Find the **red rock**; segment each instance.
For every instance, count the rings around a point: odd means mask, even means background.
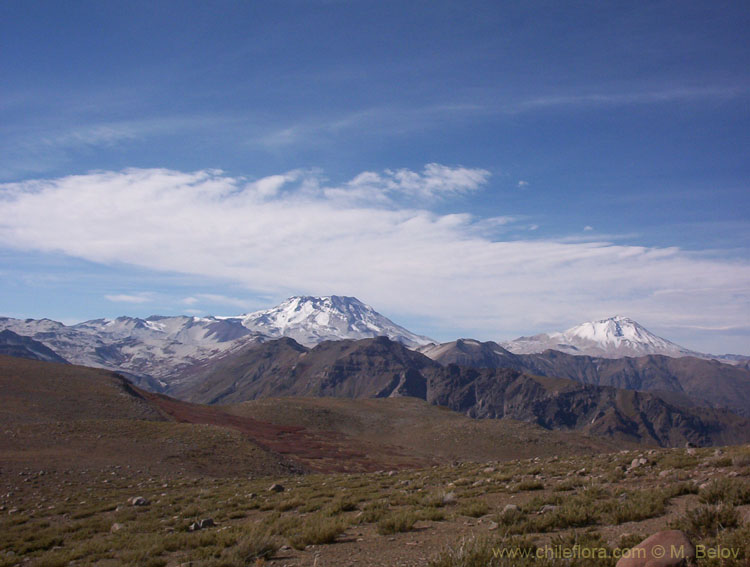
[[[677,567],[687,565],[690,560],[695,560],[695,548],[684,532],[677,530],[667,530],[655,533],[631,549],[623,552],[623,556],[617,563],[616,567]]]

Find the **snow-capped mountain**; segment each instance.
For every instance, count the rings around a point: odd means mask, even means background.
[[[26,336],[19,335],[7,329],[0,331],[0,354],[42,361],[68,364],[67,361],[52,350],[41,343]]]
[[[621,316],[615,316],[606,319],[583,323],[564,331],[518,338],[501,344],[506,349],[517,354],[537,353],[550,349],[572,354],[595,356],[609,358],[634,357],[655,354],[673,357],[692,356],[706,358],[710,356],[687,349],[654,334],[632,319]]]
[[[399,326],[353,297],[325,297],[293,297],[269,310],[229,317],[152,316],[147,318],[120,317],[115,319],[96,319],[69,326],[50,320],[0,318],[0,331],[5,329],[40,342],[71,363],[114,370],[128,374],[133,381],[150,389],[159,390],[169,386],[169,378],[182,368],[222,356],[247,345],[286,335],[309,347],[325,340],[358,339],[384,335],[409,347],[432,342]]]
[[[130,376],[134,381],[151,389],[160,389],[167,385],[162,380],[179,368],[217,356],[251,342],[262,341],[266,338],[245,328],[236,320],[223,320],[212,317],[167,317],[153,316],[145,319],[129,317],[120,317],[116,319],[97,319],[69,326],[47,319],[40,320],[0,318],[0,329],[6,329],[40,342],[73,364],[105,368],[122,372]]]
[[[241,318],[243,326],[248,329],[272,337],[287,336],[306,346],[312,346],[326,340],[359,339],[385,336],[410,348],[434,342],[430,339],[413,333],[391,321],[354,297],[338,296],[317,297],[305,296],[296,296],[286,300],[274,308],[245,315]]]

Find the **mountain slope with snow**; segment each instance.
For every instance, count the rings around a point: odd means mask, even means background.
[[[609,358],[634,357],[655,354],[673,357],[692,356],[706,358],[710,356],[687,349],[654,334],[632,319],[621,316],[615,316],[606,319],[584,323],[564,331],[517,338],[500,344],[506,349],[516,354],[538,353],[550,349],[572,354],[604,357]]]
[[[417,335],[396,324],[353,297],[330,296],[326,297],[293,297],[268,310],[232,317],[151,316],[147,318],[121,317],[114,319],[96,319],[69,326],[47,319],[16,319],[0,317],[0,331],[6,329],[24,337],[29,337],[45,345],[73,364],[110,369],[124,373],[135,383],[152,390],[170,389],[172,377],[187,367],[208,362],[249,345],[284,336],[290,337],[307,346],[313,346],[326,340],[358,339],[385,336],[408,347],[414,347],[432,342],[429,338]]]
[[[242,325],[249,330],[273,337],[289,337],[306,346],[313,346],[325,340],[363,339],[384,336],[411,348],[434,342],[429,338],[415,334],[396,324],[356,298],[336,295],[323,297],[297,296],[290,298],[273,308],[248,314],[242,317]]]
[[[168,385],[161,380],[169,377],[175,370],[218,356],[228,351],[265,338],[243,327],[238,320],[223,320],[212,317],[169,317],[153,316],[145,319],[129,317],[120,317],[116,319],[97,319],[69,326],[47,319],[40,320],[0,318],[0,328],[31,338],[47,346],[73,364],[109,369],[124,373],[135,383],[152,390],[160,390]]]

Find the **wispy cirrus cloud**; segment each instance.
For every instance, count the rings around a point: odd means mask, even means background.
[[[155,294],[152,292],[141,292],[134,294],[111,294],[105,295],[106,299],[113,302],[137,304],[142,304],[152,302],[155,300]]]
[[[254,306],[255,302],[245,299],[218,294],[206,293],[200,293],[184,298],[181,302],[186,305],[192,306],[204,304],[208,304],[235,307],[241,309],[246,310]]]
[[[514,224],[513,217],[491,221],[463,213],[437,214],[421,206],[395,206],[391,194],[439,197],[480,190],[487,180],[486,171],[430,164],[421,171],[366,172],[339,186],[329,186],[318,172],[294,171],[252,181],[211,170],[185,172],[163,169],[132,169],[0,185],[0,244],[17,249],[57,252],[99,263],[124,263],[165,272],[206,276],[243,285],[251,292],[279,298],[295,293],[356,295],[390,314],[406,314],[430,318],[450,338],[466,331],[489,338],[506,338],[520,329],[554,329],[589,318],[624,312],[634,317],[659,318],[663,325],[690,325],[698,327],[746,326],[750,316],[750,264],[706,254],[695,255],[674,247],[662,248],[616,244],[599,240],[500,239],[485,227],[487,222]],[[120,294],[109,297],[114,301],[145,300],[148,295]],[[352,199],[345,190],[359,190],[365,184],[369,198]],[[659,292],[680,288],[678,295]],[[525,223],[518,233],[529,235]]]
[[[354,132],[386,133],[390,136],[426,130],[452,123],[471,123],[479,120],[551,110],[637,106],[671,103],[698,103],[704,101],[729,100],[750,95],[750,87],[742,84],[703,86],[689,86],[662,88],[645,86],[627,91],[613,91],[604,88],[573,92],[543,92],[521,96],[500,93],[494,88],[472,92],[472,102],[453,100],[418,106],[398,105],[365,107],[340,113],[301,118],[279,127],[275,126],[253,132],[250,136],[250,144],[276,150],[290,146],[318,143],[323,139],[345,136]],[[519,188],[527,187],[528,183],[522,179],[518,184]]]
[[[689,87],[645,90],[626,92],[599,92],[579,93],[560,95],[547,95],[526,98],[504,106],[505,110],[512,112],[521,112],[552,107],[579,106],[617,106],[655,104],[670,102],[686,102],[706,100],[728,99],[746,95],[750,92],[750,88],[739,86],[716,86],[714,87]]]

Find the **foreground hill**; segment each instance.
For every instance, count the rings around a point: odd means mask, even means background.
[[[418,398],[399,397],[372,399],[313,398],[264,398],[224,407],[226,412],[235,415],[246,416],[280,425],[298,425],[312,430],[333,431],[355,440],[372,449],[394,448],[423,462],[484,461],[503,461],[514,459],[558,455],[563,453],[590,454],[621,449],[622,445],[606,439],[592,437],[569,431],[550,431],[539,426],[515,420],[476,420],[447,409],[430,404]]]
[[[0,437],[0,452],[3,468],[16,468],[30,465],[36,468],[77,469],[115,465],[166,472],[188,471],[218,474],[229,474],[243,470],[266,474],[291,472],[302,468],[302,464],[262,447],[250,436],[242,435],[235,429],[214,425],[208,420],[179,423],[166,412],[145,392],[139,390],[121,376],[104,370],[0,356],[0,418],[4,422]]]
[[[308,471],[357,471],[422,466],[453,460],[507,459],[555,454],[563,449],[582,454],[614,449],[612,442],[589,439],[573,433],[551,432],[531,424],[509,421],[480,422],[413,398],[356,401],[339,399],[315,400],[293,399],[264,400],[262,405],[208,406],[183,402],[161,395],[139,390],[122,377],[109,371],[0,356],[0,418],[5,426],[0,432],[1,467],[85,468],[117,465],[172,473],[182,471],[225,476],[235,474],[285,474]]]
[[[510,368],[469,368],[452,365],[445,367],[421,354],[383,337],[358,341],[324,342],[310,350],[287,338],[248,347],[212,365],[195,368],[189,376],[178,379],[184,387],[173,391],[174,395],[196,402],[229,404],[266,397],[291,396],[361,398],[414,397],[478,418],[510,418],[535,423],[550,429],[576,429],[618,440],[666,445],[679,445],[688,442],[703,445],[750,440],[750,422],[729,412],[677,405],[653,394],[620,390],[611,387],[583,384],[572,380],[543,378]]]
[[[637,357],[607,358],[576,355],[550,350],[535,354],[514,354],[496,343],[461,339],[452,342],[424,347],[419,350],[441,365],[455,364],[478,368],[508,368],[543,376],[565,378],[588,384],[616,387],[622,389],[658,392],[660,396],[682,405],[698,405],[717,408],[727,408],[742,415],[750,416],[750,371],[740,366],[687,356],[676,358],[659,355],[650,355]]]

